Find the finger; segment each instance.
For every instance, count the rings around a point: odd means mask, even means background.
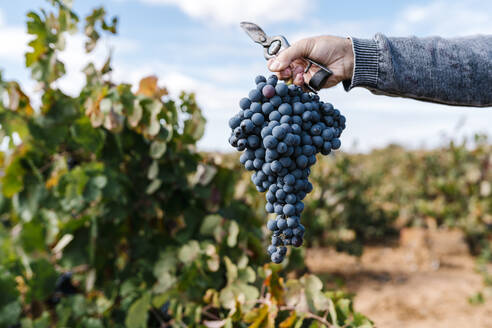
[[[298,73],[295,77],[293,83],[299,86],[303,86],[304,84],[304,78],[302,73]]]
[[[289,79],[291,78],[293,74],[291,69],[289,67],[277,73],[277,75],[280,79],[285,80]]]
[[[295,66],[293,70],[292,75],[295,76],[298,74],[302,74],[304,72],[305,68],[302,66]]]
[[[289,66],[294,60],[305,57],[309,52],[312,47],[312,39],[304,39],[294,43],[291,47],[287,48],[282,51],[276,56],[272,62],[269,61],[268,66],[271,71],[277,72],[283,70]]]

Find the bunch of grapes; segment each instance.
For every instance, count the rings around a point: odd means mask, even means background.
[[[345,127],[345,117],[329,103],[321,102],[318,95],[304,92],[300,87],[279,82],[276,76],[272,75],[267,79],[263,76],[256,76],[256,88],[250,91],[248,97],[242,98],[239,103],[241,111],[229,120],[229,126],[233,130],[228,142],[239,151],[244,151],[239,160],[247,170],[254,171],[251,178],[258,191],[266,193],[266,211],[277,215],[275,219],[270,219],[266,226],[273,234],[267,250],[275,264],[282,262],[286,254],[288,244],[297,247],[302,246],[305,229],[300,222],[300,216],[304,208],[303,199],[314,188],[308,180],[311,166],[316,163],[316,153],[327,155],[342,145],[339,138]]]

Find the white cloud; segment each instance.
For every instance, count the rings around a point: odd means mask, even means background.
[[[412,34],[419,35],[437,35],[445,37],[456,36],[463,36],[477,34],[492,34],[492,2],[488,1],[475,0],[453,1],[436,0],[424,5],[413,5],[408,7],[399,14],[396,18],[392,32],[397,34],[404,35]]]
[[[193,18],[201,19],[207,22],[221,24],[238,24],[238,22],[245,20],[249,20],[260,23],[266,23],[295,20],[296,21],[303,19],[313,6],[314,1],[294,0],[210,0],[206,1],[202,0],[140,0],[146,3],[164,5],[172,5],[176,6],[185,13]]]
[[[65,63],[66,75],[57,81],[58,86],[61,90],[70,95],[76,95],[81,89],[85,83],[85,77],[82,71],[90,61],[98,67],[102,66],[111,51],[119,54],[137,51],[140,45],[135,41],[122,38],[105,37],[100,41],[95,49],[89,55],[85,51],[84,45],[86,38],[81,34],[76,35],[67,35],[66,49],[59,55],[60,60]]]
[[[1,8],[0,11],[0,58],[15,61],[23,61],[23,55],[27,48],[27,44],[29,40],[29,37],[23,27],[11,26],[7,26],[5,22],[5,15]]]

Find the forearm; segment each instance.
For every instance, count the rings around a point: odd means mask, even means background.
[[[406,97],[433,102],[464,106],[492,106],[492,36],[479,36],[463,38],[444,39],[439,37],[423,38],[388,38],[381,34],[377,34],[373,40],[352,38],[355,58],[354,72],[351,80],[343,82],[346,90],[359,86],[367,88],[376,94],[381,94]]]

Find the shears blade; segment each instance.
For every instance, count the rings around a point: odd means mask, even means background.
[[[249,22],[241,22],[240,24],[241,28],[245,31],[254,42],[264,45],[268,38],[265,32],[257,25],[253,23]]]

